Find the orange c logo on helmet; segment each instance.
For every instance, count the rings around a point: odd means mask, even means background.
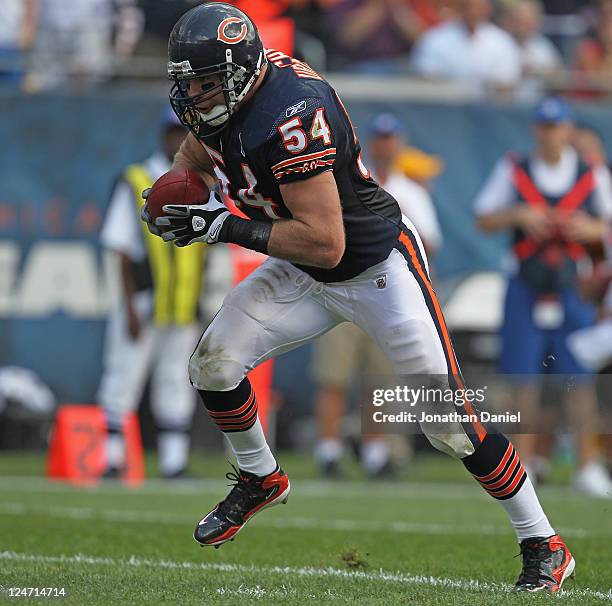
[[[218,27],[218,40],[222,41],[228,44],[235,44],[243,40],[246,36],[248,29],[246,24],[240,18],[236,17],[228,17],[221,22]],[[232,23],[241,23],[241,29],[237,36],[231,37],[225,33],[226,28]]]

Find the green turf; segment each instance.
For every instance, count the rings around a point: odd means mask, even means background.
[[[400,482],[370,483],[358,479],[331,483],[316,480],[310,459],[293,455],[280,456],[294,483],[289,504],[261,513],[236,540],[218,550],[198,548],[190,536],[195,523],[227,490],[221,476],[226,464],[219,456],[193,460],[193,472],[211,478],[176,484],[153,481],[136,490],[109,483],[93,489],[78,489],[28,476],[45,468],[40,456],[0,455],[0,583],[4,587],[66,587],[67,599],[5,600],[9,603],[116,604],[385,604],[450,604],[454,605],[554,603],[551,596],[514,596],[505,591],[518,572],[517,546],[502,509],[470,482],[468,474],[452,461],[439,457],[418,458]],[[609,502],[586,499],[559,485],[542,488],[542,499],[553,523],[564,531],[577,560],[577,581],[568,584],[569,593],[554,604],[612,604],[612,594],[598,596],[595,592],[609,593],[612,583],[612,507]],[[349,477],[359,477],[356,469],[349,469]]]

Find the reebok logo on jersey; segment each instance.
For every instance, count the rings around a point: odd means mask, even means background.
[[[199,231],[203,230],[206,226],[206,222],[202,217],[198,216],[194,216],[192,219],[192,226],[195,231]]]
[[[286,109],[286,117],[288,118],[306,109],[306,100],[303,100],[298,103],[291,106]]]

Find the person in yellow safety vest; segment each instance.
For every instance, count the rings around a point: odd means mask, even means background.
[[[163,118],[160,150],[141,163],[128,166],[114,188],[101,234],[102,245],[119,256],[122,295],[120,303],[110,315],[106,334],[103,373],[97,399],[106,412],[109,432],[106,447],[106,477],[118,476],[126,464],[124,439],[121,430],[124,416],[138,407],[147,378],[151,377],[151,409],[158,428],[158,461],[160,474],[167,478],[181,477],[187,465],[190,441],[189,435],[195,403],[194,394],[187,373],[187,363],[202,331],[197,317],[203,278],[206,244],[179,248],[152,235],[139,217],[142,204],[141,192],[170,169],[172,160],[186,134],[170,108]]]

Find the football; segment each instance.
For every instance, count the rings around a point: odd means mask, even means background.
[[[152,186],[147,199],[147,207],[151,216],[156,218],[164,214],[163,206],[167,204],[181,204],[185,205],[206,203],[210,195],[210,190],[205,182],[196,171],[180,168],[171,170],[160,177]]]

